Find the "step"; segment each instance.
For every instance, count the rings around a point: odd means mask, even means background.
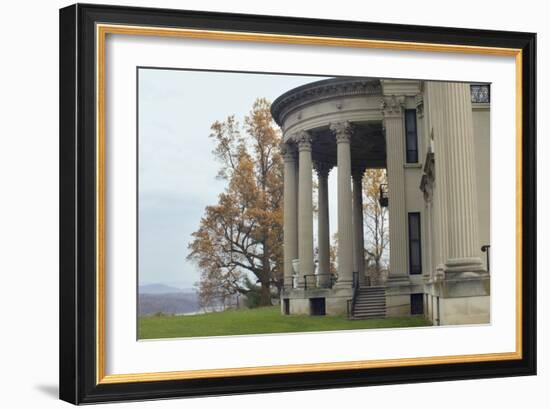
[[[373,310],[355,310],[353,311],[353,315],[378,314],[384,314],[386,313],[386,309],[384,308],[379,308],[381,309]]]
[[[369,304],[355,304],[354,308],[386,308],[386,305],[382,303],[376,304],[377,303],[373,303]]]
[[[386,313],[386,309],[385,308],[381,308],[379,309],[362,309],[354,310],[354,315],[357,314],[369,314]]]
[[[380,318],[384,318],[386,317],[385,314],[381,314],[379,315],[357,315],[352,318],[355,319],[371,319]]]
[[[358,294],[356,297],[356,299],[360,298],[365,299],[375,298],[376,299],[385,299],[387,298],[383,295],[370,295]]]
[[[354,316],[378,316],[382,315],[385,316],[386,312],[387,311],[377,311],[375,312],[360,312],[354,313]]]
[[[383,309],[379,310],[364,310],[354,311],[353,314],[355,316],[374,315],[385,315],[386,313],[387,312]]]
[[[387,305],[383,302],[370,302],[366,301],[368,302],[358,302],[354,303],[354,306],[361,306],[365,307],[372,306],[381,306],[385,307]]]
[[[369,300],[385,302],[386,300],[386,298],[384,297],[357,297],[354,299],[364,301],[371,301]]]
[[[385,300],[384,299],[380,300],[370,299],[356,299],[355,304],[355,305],[360,304],[372,304],[370,303],[379,304],[385,304]]]
[[[356,299],[355,304],[362,303],[381,303],[385,304],[385,299],[372,299],[368,298],[370,299]]]
[[[382,303],[376,304],[372,304],[372,303],[370,304],[356,304],[355,303],[354,308],[386,308],[386,305]]]

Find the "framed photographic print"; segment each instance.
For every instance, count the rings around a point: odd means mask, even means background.
[[[536,374],[535,34],[205,12],[88,5],[74,5],[60,10],[60,398],[74,404],[113,401],[342,387]]]

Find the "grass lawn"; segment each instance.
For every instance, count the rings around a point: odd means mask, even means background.
[[[233,335],[301,332],[332,330],[409,327],[414,327],[431,325],[422,316],[363,320],[349,320],[343,316],[287,316],[281,315],[279,306],[245,310],[236,310],[188,316],[175,316],[143,317],[139,318],[139,339],[147,339],[181,337]]]

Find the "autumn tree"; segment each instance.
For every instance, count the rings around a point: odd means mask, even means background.
[[[238,292],[244,294],[256,291],[250,284],[252,276],[260,289],[258,306],[271,305],[272,289],[280,291],[282,284],[283,215],[282,210],[283,188],[283,162],[279,150],[281,136],[271,117],[270,104],[265,98],[255,100],[249,115],[245,116],[243,126],[232,115],[222,122],[218,121],[212,124],[210,137],[216,143],[213,153],[221,165],[217,178],[227,181],[226,189],[219,195],[217,204],[206,207],[198,229],[193,234],[193,240],[189,245],[188,259],[195,261],[201,271],[200,292],[231,295]]]
[[[365,249],[367,256],[367,266],[371,266],[371,272],[379,276],[382,271],[387,268],[387,264],[389,249],[389,228],[387,207],[381,207],[379,200],[379,193],[380,185],[387,183],[386,173],[385,169],[367,169],[363,177],[363,195],[365,238]]]

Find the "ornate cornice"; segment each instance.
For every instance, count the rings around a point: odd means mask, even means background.
[[[313,101],[317,102],[328,99],[348,96],[365,95],[381,95],[381,90],[380,81],[376,79],[348,77],[318,81],[295,88],[285,93],[279,97],[272,103],[271,108],[272,117],[279,126],[283,126],[287,116],[291,112]]]
[[[351,137],[353,133],[353,128],[352,124],[348,121],[340,121],[336,122],[331,122],[329,127],[331,132],[335,135],[337,143],[350,143]]]

